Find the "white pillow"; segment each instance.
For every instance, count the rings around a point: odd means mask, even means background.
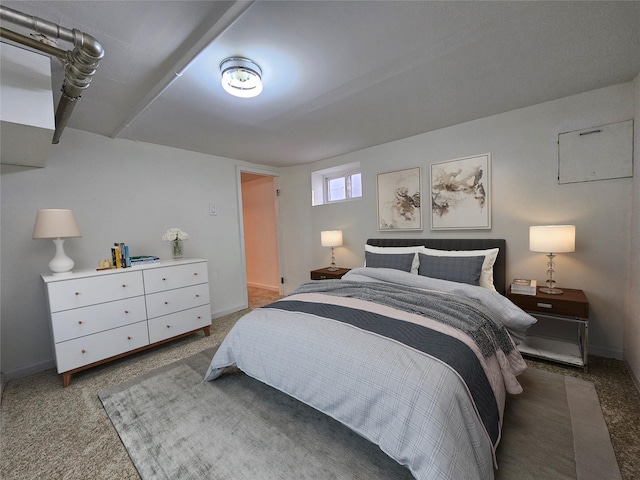
[[[365,244],[365,251],[378,254],[398,254],[415,253],[413,261],[411,267],[410,273],[417,275],[419,267],[419,259],[417,253],[420,252],[424,253],[424,247],[420,246],[398,247],[381,247]],[[366,261],[365,264],[366,267]]]
[[[421,247],[420,253],[428,255],[437,256],[484,256],[485,258],[482,265],[482,269],[479,282],[479,286],[495,291],[496,291],[493,281],[493,266],[499,252],[499,248],[495,248],[484,250],[442,250],[432,249],[425,247]]]

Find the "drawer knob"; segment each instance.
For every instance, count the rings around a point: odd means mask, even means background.
[[[164,304],[167,305],[168,305],[169,302],[165,301]]]
[[[168,328],[168,329],[172,327],[169,325],[167,325],[166,328]]]
[[[195,274],[194,272],[194,276],[197,276],[198,275],[197,271]]]
[[[162,278],[162,281],[166,281],[166,278]]]
[[[87,350],[83,349],[80,351],[84,354],[87,352],[85,351]]]
[[[131,337],[129,336],[126,338],[129,340],[131,340]]]
[[[197,316],[197,319],[201,319],[202,317],[201,316]]]
[[[127,288],[125,287],[128,285],[124,284],[122,286],[123,288]]]
[[[81,325],[83,324],[83,321],[78,321],[78,324]]]
[[[201,296],[198,294],[196,294],[195,297],[198,298]]]
[[[124,313],[127,314],[130,312],[127,310],[125,310]]]
[[[76,297],[77,296],[80,295],[80,292],[75,292]]]

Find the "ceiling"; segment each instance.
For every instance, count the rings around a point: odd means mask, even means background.
[[[640,2],[418,1],[262,1],[250,2],[196,1],[2,1],[2,5],[94,36],[106,51],[89,88],[82,94],[67,126],[107,136],[158,144],[267,165],[284,166],[307,163],[499,113],[630,80],[640,73]],[[264,92],[250,100],[231,97],[220,86],[219,63],[230,55],[251,58],[263,71]],[[64,75],[58,61],[52,60],[55,104]],[[2,22],[4,27],[24,34],[23,28]],[[61,41],[59,48],[71,49]]]

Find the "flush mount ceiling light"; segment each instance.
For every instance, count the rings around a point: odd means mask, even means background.
[[[234,96],[245,98],[251,98],[260,94],[263,88],[261,78],[262,71],[259,66],[250,60],[239,57],[232,57],[221,61],[220,68],[222,76],[221,84],[225,91]]]

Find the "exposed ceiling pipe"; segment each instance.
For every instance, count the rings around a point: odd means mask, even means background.
[[[56,57],[63,64],[65,72],[65,78],[61,89],[62,95],[55,113],[55,128],[52,143],[57,144],[72,112],[83,91],[88,87],[100,61],[104,56],[104,50],[100,43],[93,37],[78,30],[65,28],[48,21],[5,7],[0,5],[0,19],[26,28],[43,35],[72,43],[75,49],[66,51],[4,28],[0,28],[0,36]]]

